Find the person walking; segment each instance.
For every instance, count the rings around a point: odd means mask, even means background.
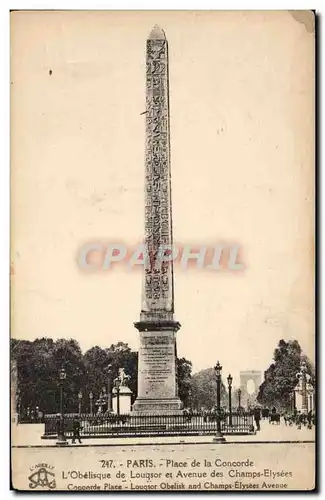
[[[312,419],[313,415],[312,414],[312,410],[310,410],[307,415],[308,429],[311,429],[312,427]]]
[[[73,433],[72,440],[72,444],[75,444],[76,439],[78,439],[79,443],[82,444],[82,442],[80,436],[80,431],[82,430],[80,422],[78,418],[74,418],[72,428]]]
[[[253,412],[255,424],[258,431],[260,430],[261,410],[257,407],[255,407]]]

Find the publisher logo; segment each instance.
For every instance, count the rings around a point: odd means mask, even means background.
[[[38,464],[31,468],[32,474],[28,478],[30,482],[29,484],[29,488],[34,489],[39,488],[52,490],[56,488],[55,473],[50,471],[54,469],[54,467],[47,464],[41,463],[43,464]]]

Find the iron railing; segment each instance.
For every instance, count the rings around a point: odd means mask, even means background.
[[[69,414],[64,416],[64,425],[66,436],[68,437],[72,436],[73,422],[77,416],[81,426],[80,436],[92,438],[101,437],[111,437],[152,436],[163,435],[167,436],[180,435],[214,435],[217,430],[218,415],[213,412],[193,412],[189,414],[160,415],[158,414],[144,415],[127,414],[119,415],[93,415],[87,414],[75,415]],[[250,412],[230,413],[223,413],[220,419],[221,427],[222,434],[250,434],[254,433],[254,423],[253,416]],[[57,435],[58,425],[58,415],[46,415],[44,419],[45,423],[45,430],[43,438],[52,438]]]
[[[21,415],[17,415],[18,423],[21,424],[37,424],[44,423],[45,419],[45,416],[43,415],[33,416]]]

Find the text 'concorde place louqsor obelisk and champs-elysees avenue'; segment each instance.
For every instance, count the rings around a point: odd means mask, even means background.
[[[133,412],[142,413],[175,413],[181,410],[182,404],[178,396],[176,333],[181,326],[174,318],[173,260],[155,265],[161,247],[171,247],[173,241],[172,232],[171,185],[169,107],[168,48],[165,32],[155,25],[147,40],[146,65],[146,137],[145,160],[145,235],[144,242],[148,257],[145,261],[144,269],[140,321],[134,323],[139,332],[140,342],[138,362],[138,394],[133,406]]]

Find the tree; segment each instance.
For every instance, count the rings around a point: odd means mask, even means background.
[[[57,386],[58,372],[63,367],[66,372],[66,379],[64,383],[64,403],[65,411],[70,412],[77,412],[78,408],[78,393],[85,387],[86,379],[85,369],[82,357],[82,353],[78,342],[73,339],[59,339],[54,344],[52,353],[53,359],[53,365],[54,369],[51,374]],[[58,403],[58,391],[56,388],[56,403]],[[83,394],[83,398],[85,398],[85,394]]]
[[[86,380],[85,381],[85,388],[86,398],[88,398],[91,391],[93,393],[94,403],[98,398],[103,388],[107,389],[107,374],[105,370],[110,363],[111,362],[111,358],[108,354],[107,350],[102,348],[98,346],[94,346],[86,352],[83,356],[83,361],[85,369]]]
[[[11,346],[11,358],[17,362],[18,380],[18,387],[21,403],[21,412],[26,413],[28,407],[35,409],[36,405],[41,410],[47,413],[56,413],[59,408],[59,386],[58,382],[59,370],[64,366],[67,376],[64,386],[65,402],[65,411],[70,412],[76,411],[78,403],[77,394],[79,389],[83,386],[85,377],[81,351],[78,342],[72,339],[60,339],[56,341],[46,338],[42,338],[32,341],[18,341],[13,339]]]
[[[183,403],[185,408],[190,405],[191,383],[191,379],[192,363],[188,360],[183,357],[181,358],[177,358],[177,368],[178,390],[178,395],[180,399]]]
[[[21,406],[22,411],[27,411],[27,407],[33,407],[40,406],[45,398],[46,407],[49,408],[49,399],[51,399],[53,390],[50,377],[48,375],[52,367],[52,359],[49,353],[53,344],[45,339],[38,339],[34,342],[26,341],[17,341],[13,340],[11,344],[12,348],[11,351],[12,359],[17,362],[18,382],[18,389],[20,394]],[[48,391],[51,395],[49,397]]]
[[[111,365],[111,379],[117,378],[120,367],[124,369],[125,373],[130,377],[127,383],[132,392],[132,403],[137,395],[138,363],[138,353],[131,350],[127,343],[119,342],[106,348],[95,346],[89,349],[83,354],[77,341],[73,339],[59,339],[55,341],[49,338],[38,338],[33,341],[23,341],[12,339],[11,344],[11,358],[17,362],[18,379],[17,383],[21,398],[21,410],[26,413],[28,407],[33,408],[37,406],[46,413],[55,413],[59,412],[60,396],[58,376],[60,369],[64,368],[66,372],[66,379],[64,383],[64,411],[70,413],[78,412],[78,392],[82,391],[82,411],[88,412],[90,407],[89,402],[89,392],[93,393],[94,403],[98,398],[104,387],[107,392],[108,380],[107,366]],[[178,386],[180,399],[187,405],[191,386],[191,362],[181,357],[177,360],[178,372]]]
[[[302,352],[299,342],[296,340],[286,342],[281,338],[274,352],[273,358],[273,362],[264,374],[264,382],[260,385],[257,401],[264,406],[271,407],[275,406],[279,410],[288,410],[290,407],[292,394],[297,384],[297,374],[300,369],[301,361],[305,359],[307,366],[307,371],[314,381],[314,372],[313,367],[310,361]]]
[[[132,391],[134,400],[137,390],[137,352],[132,351],[128,345],[122,342],[112,344],[109,348],[93,347],[83,355],[77,341],[73,339],[61,339],[55,340],[47,338],[37,338],[34,342],[11,339],[11,358],[16,361],[18,376],[17,384],[21,402],[20,407],[22,412],[26,414],[27,408],[33,408],[37,407],[46,413],[55,413],[59,412],[60,396],[58,376],[60,369],[64,368],[66,372],[66,379],[64,383],[64,411],[71,413],[78,412],[78,394],[80,390],[83,394],[82,403],[82,411],[89,412],[89,392],[93,393],[95,402],[103,388],[107,388],[108,381],[106,369],[110,363],[112,367],[112,380],[117,376],[119,368],[124,368],[126,374],[130,376],[128,385]]]
[[[192,406],[198,410],[202,410],[200,409],[203,408],[210,410],[216,405],[217,401],[217,386],[216,381],[215,372],[214,368],[209,368],[201,371],[197,373],[192,376],[191,391],[192,396],[191,397]],[[221,406],[227,406],[227,391],[222,381],[221,384]]]

